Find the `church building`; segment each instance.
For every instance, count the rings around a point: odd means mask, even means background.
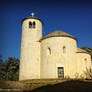
[[[65,77],[75,78],[77,73],[80,76],[85,77],[84,73],[86,70],[87,67],[88,69],[91,65],[91,57],[88,52],[84,50],[77,47],[77,44],[78,40],[73,36],[60,30],[56,30],[50,33],[43,37],[42,36],[42,31],[43,23],[40,19],[33,16],[31,17],[29,17],[22,20],[22,35],[21,44],[20,61],[19,78],[19,80],[39,79],[45,79],[62,78],[67,78]]]

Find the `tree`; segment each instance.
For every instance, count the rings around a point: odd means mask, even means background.
[[[7,61],[4,63],[5,67],[6,74],[5,77],[6,80],[18,80],[19,72],[19,59],[13,58],[14,57],[9,57]]]
[[[11,81],[15,80],[14,81],[18,80],[19,74],[19,59],[13,58],[14,57],[9,57],[8,60],[7,59],[4,63],[2,57],[0,54],[0,80],[13,80]]]
[[[4,71],[2,70],[4,69],[2,56],[0,53],[0,80],[4,79],[3,78]]]
[[[86,68],[86,71],[84,72],[86,76],[87,79],[92,79],[92,67]]]
[[[88,68],[86,68],[85,74],[87,79],[92,79],[92,66]],[[91,62],[92,60],[92,48],[85,47],[81,47],[81,49],[86,50],[91,56]]]
[[[1,65],[3,61],[2,56],[0,53],[0,63]]]

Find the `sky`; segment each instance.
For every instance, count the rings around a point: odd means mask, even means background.
[[[92,48],[92,1],[90,0],[0,0],[0,53],[3,57],[4,60],[7,60],[9,56],[10,57],[14,57],[19,59],[20,57],[21,38],[22,26],[21,22],[24,18],[29,17],[30,17],[32,12],[34,12],[36,17],[40,18],[44,23],[43,28],[43,36],[47,35],[47,34],[56,30],[61,30],[68,33],[72,35],[76,38],[78,39],[78,47],[86,46],[87,47]]]

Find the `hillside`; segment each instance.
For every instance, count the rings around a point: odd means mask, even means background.
[[[68,80],[54,79],[46,79],[42,80],[33,80],[19,81],[0,81],[0,88],[4,89],[10,89],[10,91],[8,92],[87,92],[92,92],[92,80]],[[2,90],[1,92],[7,92],[9,91],[7,90],[6,91]]]

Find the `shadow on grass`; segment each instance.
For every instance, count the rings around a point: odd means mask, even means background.
[[[2,89],[6,88],[9,88],[9,86],[6,81],[1,81],[0,79],[0,88],[4,88]]]
[[[87,82],[89,81],[84,82],[86,81],[74,80],[69,80],[71,81],[67,81],[53,85],[49,85],[38,88],[32,91],[26,91],[29,92],[92,92],[92,82]],[[25,90],[24,92],[26,92]]]

